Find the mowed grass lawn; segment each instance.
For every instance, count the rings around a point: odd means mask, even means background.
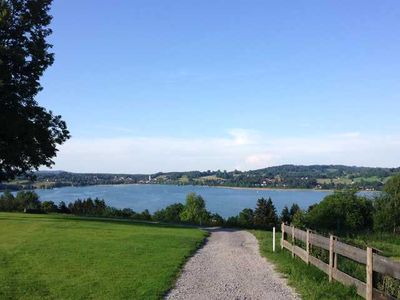
[[[93,220],[86,218],[74,218],[57,215],[35,215],[11,213],[0,213],[0,299],[160,299],[173,284],[187,258],[200,246],[206,235],[203,231],[193,228],[185,228],[107,220]]]

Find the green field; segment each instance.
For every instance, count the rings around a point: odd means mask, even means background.
[[[54,215],[32,215],[12,213],[0,213],[0,299],[158,299],[172,286],[182,266],[186,260],[204,240],[206,233],[198,229],[173,227],[108,220],[66,217]]]
[[[279,245],[280,233],[277,233],[276,242],[276,253],[272,252],[272,232],[257,230],[250,231],[254,234],[259,241],[261,254],[276,266],[276,269],[286,277],[290,286],[294,287],[297,293],[301,295],[302,299],[310,299],[314,300],[325,299],[363,299],[357,295],[355,288],[345,286],[337,282],[329,283],[327,275],[314,266],[305,264],[300,258],[292,258],[290,253],[285,250],[281,250]]]
[[[369,177],[356,177],[352,179],[351,179],[347,177],[333,178],[334,179],[320,178],[316,181],[320,184],[328,184],[332,183],[336,185],[341,184],[346,185],[350,185],[354,183],[369,182],[369,183],[374,182],[380,182],[384,183],[391,177],[387,177],[381,178],[377,176],[373,176]]]

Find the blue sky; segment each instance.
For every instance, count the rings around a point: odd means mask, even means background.
[[[42,81],[44,89],[38,97],[39,103],[64,116],[73,137],[61,148],[54,168],[82,172],[146,172],[199,169],[251,169],[286,163],[302,164],[331,163],[372,166],[399,166],[400,138],[400,1],[150,1],[56,1],[52,7],[53,20],[51,41],[54,45],[55,64],[47,70]]]

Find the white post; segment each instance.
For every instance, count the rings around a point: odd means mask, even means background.
[[[273,227],[273,252],[275,252],[275,238],[276,234],[275,227]]]

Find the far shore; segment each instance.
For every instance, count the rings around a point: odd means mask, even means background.
[[[244,187],[224,186],[212,186],[204,185],[209,187],[224,188],[230,189],[247,190],[260,190],[275,191],[273,190],[280,191],[313,191],[320,192],[318,191],[325,192],[333,192],[336,190],[332,189],[323,189],[303,188],[305,189],[299,188],[280,188],[260,187]],[[362,191],[368,191],[366,190],[359,190]]]
[[[271,191],[290,191],[295,192],[306,191],[325,192],[329,192],[333,193],[336,189],[326,189],[304,188],[283,188],[261,187],[237,187],[233,186],[213,185],[191,185],[187,184],[187,186],[199,186],[204,187],[228,189],[239,190],[248,190]],[[125,183],[117,184],[105,184],[83,185],[79,186],[69,185],[47,188],[50,189],[56,189],[68,187],[78,187],[99,186],[113,186],[136,185],[174,185],[181,186],[178,184],[171,184],[149,183]],[[0,193],[4,192],[7,190],[14,192],[20,191],[16,189],[11,190],[7,189],[0,189]],[[359,190],[359,192],[378,192],[380,191],[366,190]],[[26,190],[37,190],[42,189],[35,187]],[[186,185],[181,185],[184,186]]]

